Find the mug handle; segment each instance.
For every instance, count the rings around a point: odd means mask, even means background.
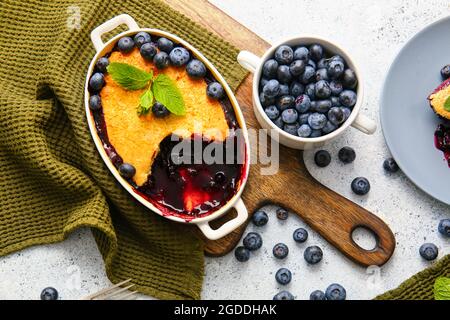
[[[96,51],[98,52],[105,46],[101,38],[103,34],[111,31],[120,25],[125,24],[129,30],[137,30],[140,28],[136,22],[130,15],[126,14],[121,14],[105,22],[94,29],[91,33],[91,41],[92,41]]]
[[[371,135],[376,132],[377,126],[377,125],[374,120],[371,119],[359,113],[356,118],[351,125],[352,126],[357,129],[366,134]]]
[[[199,228],[205,236],[207,238],[211,240],[216,240],[221,238],[227,235],[239,227],[247,220],[248,216],[248,212],[246,207],[244,203],[240,197],[233,206],[237,212],[237,217],[227,222],[217,229],[215,230],[210,227],[209,221],[197,223]]]
[[[252,73],[254,73],[255,72],[257,67],[260,63],[260,58],[258,57],[254,54],[248,51],[242,51],[238,54],[237,59],[238,63],[244,68]]]

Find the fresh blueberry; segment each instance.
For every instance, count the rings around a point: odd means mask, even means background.
[[[262,91],[259,96],[260,102],[263,107],[268,107],[266,106],[274,105],[275,103],[275,97],[270,97],[270,98],[266,96]]]
[[[326,125],[322,128],[323,135],[324,134],[328,134],[336,130],[337,128],[338,127],[331,122],[332,121],[327,121]]]
[[[315,80],[317,81],[324,80],[329,80],[328,73],[327,75],[327,70],[325,68],[321,68],[316,71],[316,76]]]
[[[48,287],[43,289],[40,295],[40,299],[43,300],[57,300],[58,298],[58,292],[55,288],[51,287]]]
[[[311,66],[315,71],[317,69],[317,67],[316,63],[312,60],[310,60],[312,59],[308,60],[307,65]]]
[[[300,95],[295,99],[295,106],[296,110],[300,113],[304,113],[308,111],[309,110],[311,105],[311,101],[308,95],[304,94]]]
[[[280,65],[277,70],[277,78],[281,84],[286,84],[291,82],[292,78],[292,76],[289,67],[286,65]]]
[[[250,256],[250,252],[248,249],[243,246],[238,246],[235,250],[234,255],[235,253],[235,258],[240,262],[245,262],[249,260]]]
[[[344,63],[338,60],[333,60],[329,62],[327,69],[328,72],[328,76],[332,79],[337,79],[341,77],[344,72]]]
[[[182,47],[177,47],[173,49],[172,50],[169,55],[170,60],[173,65],[179,67],[184,65],[188,62],[190,58],[190,54],[188,50]]]
[[[350,90],[345,90],[339,95],[340,101],[343,106],[351,108],[352,107],[356,104],[357,98],[357,96],[355,92]]]
[[[306,66],[306,64],[304,60],[294,60],[290,65],[289,69],[291,74],[296,77],[300,76],[304,71]]]
[[[298,121],[300,125],[308,124],[308,118],[310,114],[311,113],[302,113],[304,114],[299,114],[299,116]]]
[[[439,233],[443,235],[443,236],[450,237],[450,219],[443,219],[439,222],[438,229]]]
[[[284,131],[292,135],[297,136],[298,134],[298,130],[300,126],[298,123],[293,123],[295,124],[284,124],[282,128]]]
[[[281,116],[277,118],[278,119],[273,120],[273,123],[278,127],[281,129],[284,129],[284,124],[281,118]]]
[[[277,207],[276,214],[277,218],[281,220],[287,220],[288,216],[288,211],[285,209],[281,207],[279,207],[278,209]]]
[[[105,73],[107,71],[107,67],[109,64],[109,59],[106,57],[101,57],[96,63],[96,67],[99,72]]]
[[[310,99],[311,100],[315,100],[315,84],[313,83],[311,83],[307,85],[306,84],[304,93],[308,95]]]
[[[278,107],[280,111],[283,111],[289,108],[293,108],[295,105],[295,100],[293,96],[289,95],[284,95],[286,96],[281,96],[281,97],[277,99],[276,103],[277,109]]]
[[[332,80],[329,85],[330,85],[331,93],[334,96],[339,96],[340,94],[343,90],[343,86],[341,82],[336,80]]]
[[[305,242],[308,238],[308,231],[303,228],[299,228],[294,231],[293,236],[294,241],[301,243]]]
[[[282,291],[278,293],[273,297],[273,300],[294,300],[294,297],[290,292],[286,291]]]
[[[366,178],[362,177],[358,177],[354,179],[351,184],[351,188],[354,193],[358,195],[364,195],[368,193],[370,189],[370,184],[368,180]]]
[[[212,82],[208,84],[207,89],[207,96],[213,99],[218,100],[222,99],[225,95],[225,91],[222,85],[218,82]]]
[[[103,74],[99,72],[95,72],[91,77],[89,81],[89,87],[95,92],[99,92],[102,88],[105,83]]]
[[[263,76],[267,78],[268,79],[272,79],[276,77],[279,64],[278,63],[275,59],[268,59],[263,65]]]
[[[250,232],[244,237],[243,242],[244,247],[251,251],[257,250],[257,249],[261,248],[262,244],[262,238],[259,234],[254,232]]]
[[[206,74],[207,71],[205,66],[204,63],[196,59],[192,59],[187,65],[186,70],[187,74],[192,78],[197,79],[203,78]]]
[[[300,81],[305,85],[314,81],[315,79],[315,69],[312,67],[308,65],[307,65],[303,74],[300,78]]]
[[[320,130],[312,130],[310,137],[310,138],[314,138],[319,137],[323,135],[322,130],[318,129]]]
[[[261,210],[257,210],[252,217],[253,224],[257,226],[261,226],[266,225],[269,219],[267,213]]]
[[[324,51],[322,46],[318,44],[314,44],[309,47],[310,58],[317,62],[321,60],[323,56]]]
[[[323,255],[323,253],[320,247],[316,246],[309,246],[311,247],[307,247],[304,252],[304,258],[308,264],[315,264],[319,263],[322,259]]]
[[[399,169],[399,167],[395,160],[391,157],[384,160],[383,165],[384,170],[388,172],[393,173],[397,172]]]
[[[278,259],[282,259],[286,258],[289,252],[288,246],[283,243],[277,243],[273,248],[273,255]]]
[[[123,53],[127,53],[131,51],[134,47],[134,41],[129,37],[122,37],[118,42],[117,46],[118,46],[119,51],[120,51]]]
[[[345,66],[345,60],[342,56],[338,55],[336,55],[332,56],[329,60],[330,61],[339,61],[343,63]]]
[[[292,273],[286,268],[281,268],[276,272],[275,277],[276,281],[280,284],[282,285],[286,285],[290,283],[292,278]]]
[[[345,117],[344,113],[341,108],[337,107],[332,107],[328,112],[328,118],[330,122],[337,126],[338,126],[344,122],[345,121]]]
[[[346,107],[340,107],[344,114],[345,118],[344,122],[345,121],[350,117],[352,110]]]
[[[319,80],[315,85],[315,97],[319,99],[326,99],[330,97],[331,95],[331,89],[329,85],[328,81],[324,80]]]
[[[281,115],[283,122],[285,122],[287,124],[292,124],[296,122],[298,118],[298,114],[296,110],[294,109],[287,109],[283,111]]]
[[[309,59],[309,50],[305,47],[299,47],[295,49],[294,54],[294,58],[295,60],[299,60],[308,61]]]
[[[449,78],[450,78],[450,65],[447,65],[443,67],[440,72],[443,80],[445,80]]]
[[[325,150],[320,150],[315,153],[314,160],[317,166],[320,167],[325,167],[329,165],[331,161],[331,156],[329,152]]]
[[[297,132],[299,137],[301,137],[306,138],[310,136],[312,131],[311,127],[307,124],[302,124],[299,128]]]
[[[332,105],[332,107],[339,107],[341,106],[340,101],[338,96],[333,96],[330,98]]]
[[[269,118],[269,119],[274,120],[277,118],[278,118],[280,112],[279,111],[277,107],[272,105],[268,107],[264,110],[266,114]]]
[[[280,64],[286,65],[290,64],[293,60],[294,58],[294,54],[292,48],[286,45],[281,45],[283,46],[278,47],[275,52],[275,60]]]
[[[317,68],[320,69],[326,69],[328,65],[328,60],[325,58],[320,59],[317,63]]]
[[[344,164],[348,164],[353,162],[354,161],[356,157],[356,153],[354,149],[350,147],[346,146],[344,146],[344,147],[340,149],[338,153],[338,157]]]
[[[335,283],[333,284],[332,284],[326,289],[325,296],[327,300],[345,300],[346,298],[346,292],[345,288],[340,285],[336,283]]]
[[[101,99],[99,95],[91,95],[89,99],[89,106],[91,110],[95,111],[101,109],[102,105],[101,103]]]
[[[140,53],[143,58],[149,61],[152,60],[155,56],[157,52],[157,47],[152,43],[144,43],[140,48]]]
[[[268,83],[269,79],[263,78],[261,78],[260,83],[260,90],[262,90],[264,86]]]
[[[357,83],[357,79],[356,75],[354,71],[350,69],[345,69],[342,80],[345,87],[345,88],[352,89],[356,88]]]
[[[327,122],[327,118],[324,114],[315,112],[310,115],[308,119],[308,123],[312,129],[316,130],[324,128]]]
[[[162,37],[158,39],[157,44],[158,48],[162,51],[167,53],[168,55],[173,49],[173,47],[174,45],[172,41],[166,38]]]
[[[330,109],[332,105],[331,100],[327,99],[325,100],[316,100],[314,106],[310,109],[312,109],[317,112],[327,114]]]
[[[438,249],[436,245],[432,243],[425,243],[420,247],[419,252],[422,258],[428,261],[431,261],[436,259],[438,255]]]
[[[270,79],[267,83],[263,88],[263,92],[266,97],[270,98],[274,98],[279,94],[280,90],[280,84],[277,80],[273,79],[271,81]]]
[[[150,34],[149,34],[146,32],[138,32],[134,37],[134,41],[137,47],[140,48],[143,44],[151,42],[152,39],[151,38]]]
[[[152,107],[152,112],[154,116],[158,118],[162,118],[167,116],[171,113],[170,112],[163,104],[159,102],[155,102]]]
[[[166,52],[162,51],[160,51],[154,56],[154,60],[153,61],[157,68],[159,69],[163,69],[169,66],[170,61],[169,56]]]
[[[119,170],[120,175],[125,178],[131,178],[135,175],[136,171],[135,167],[132,165],[128,163],[122,163],[119,167],[118,172]]]
[[[326,297],[324,292],[320,290],[317,290],[313,291],[310,295],[310,299],[308,300],[326,300]]]
[[[290,95],[290,90],[289,85],[285,84],[280,84],[280,88],[279,95],[282,96]]]

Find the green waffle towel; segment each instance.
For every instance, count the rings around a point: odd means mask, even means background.
[[[204,267],[202,243],[195,237],[188,226],[171,222],[151,212],[140,205],[119,185],[101,160],[88,130],[83,101],[85,76],[90,62],[95,53],[89,34],[98,25],[122,13],[129,13],[141,27],[157,28],[171,32],[185,39],[204,53],[228,81],[235,90],[247,74],[236,62],[238,50],[158,0],[123,0],[117,1],[95,0],[74,1],[60,0],[43,1],[31,0],[1,0],[0,5],[0,164],[2,170],[0,177],[0,255],[5,255],[29,246],[62,241],[75,229],[87,226],[91,228],[105,263],[107,275],[113,283],[132,277],[138,291],[163,299],[200,299]]]

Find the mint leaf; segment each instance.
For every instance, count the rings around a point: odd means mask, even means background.
[[[140,115],[144,115],[148,113],[153,104],[153,93],[150,87],[141,95],[140,99],[140,103],[138,107],[138,114]]]
[[[447,98],[444,104],[444,109],[449,112],[450,112],[450,96],[448,97]]]
[[[149,73],[133,66],[125,63],[111,62],[107,68],[107,72],[110,74],[114,81],[124,88],[128,90],[136,90],[141,89],[147,86],[154,76],[152,71]]]
[[[156,100],[161,103],[172,113],[176,115],[185,115],[185,106],[183,98],[178,88],[174,82],[167,76],[163,74],[159,74],[154,80],[152,86],[153,92]]]
[[[450,278],[443,277],[439,277],[435,282],[434,286],[434,290],[435,300],[450,300]]]

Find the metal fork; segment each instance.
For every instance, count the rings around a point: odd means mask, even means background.
[[[104,289],[92,294],[82,298],[81,300],[128,300],[136,298],[137,291],[127,291],[134,286],[134,284],[130,284],[126,286],[122,287],[124,285],[130,282],[133,279],[128,279],[119,283],[118,283],[111,287]]]

